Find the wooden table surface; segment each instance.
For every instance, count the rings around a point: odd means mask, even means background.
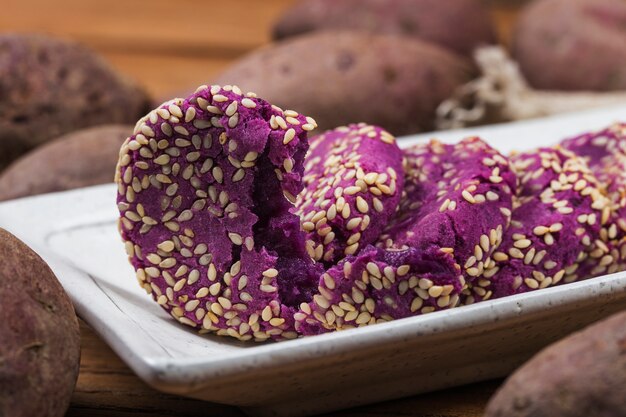
[[[234,0],[230,1],[154,0],[109,0],[102,2],[94,0],[20,0],[3,2],[0,18],[0,31],[38,31],[71,38],[87,44],[103,55],[119,70],[136,79],[155,97],[166,98],[171,94],[183,93],[207,82],[239,56],[269,41],[269,29],[273,20],[295,0]],[[113,416],[118,417],[243,416],[237,408],[192,400],[155,391],[141,381],[95,333],[87,324],[81,321],[82,343],[81,372],[67,417]],[[347,410],[332,414],[336,416],[395,416],[470,417],[481,416],[486,403],[501,381],[490,381],[423,395]],[[491,9],[501,40],[506,43],[516,12],[516,7],[497,5],[505,2],[492,1]]]

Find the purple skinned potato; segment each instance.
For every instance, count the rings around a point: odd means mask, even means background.
[[[375,33],[385,33],[421,39],[439,45],[463,55],[470,56],[477,46],[495,43],[495,32],[487,8],[478,0],[456,0],[452,3],[436,0],[301,0],[284,12],[274,26],[273,33],[275,39],[298,36],[311,31],[339,29]]]

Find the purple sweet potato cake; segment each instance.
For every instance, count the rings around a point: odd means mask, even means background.
[[[364,326],[524,292],[626,269],[626,125],[621,124],[563,141],[561,145],[506,157],[475,136],[453,145],[432,140],[400,151],[393,136],[379,127],[361,123],[333,129],[309,140],[306,135],[317,126],[314,120],[291,110],[282,110],[251,93],[243,94],[236,86],[202,86],[187,98],[167,101],[140,120],[121,148],[116,174],[119,228],[140,285],[175,319],[202,332],[248,340],[287,339]]]
[[[593,173],[606,188],[612,207],[612,214],[610,220],[603,224],[600,233],[600,241],[605,245],[598,245],[596,251],[589,254],[589,258],[582,264],[578,274],[583,278],[620,271],[626,269],[626,124],[618,123],[605,129],[595,132],[586,133],[563,141],[561,145],[585,159]],[[609,264],[607,254],[611,257],[613,262]]]
[[[310,139],[311,147],[306,159],[304,175],[305,190],[299,197],[296,205],[302,221],[302,228],[307,234],[307,249],[314,260],[332,264],[342,259],[347,255],[352,255],[375,241],[398,208],[404,182],[402,171],[402,153],[392,135],[380,128],[362,123],[338,128]]]
[[[434,140],[405,150],[404,176],[405,183],[399,211],[395,213],[378,239],[377,248],[369,247],[326,271],[319,283],[318,291],[311,303],[302,305],[296,317],[296,330],[305,335],[360,326],[455,307],[459,302],[461,292],[481,274],[489,274],[496,264],[490,256],[500,243],[503,232],[509,225],[516,177],[509,167],[508,160],[478,138],[469,138],[456,145],[446,145]]]
[[[243,340],[257,340],[295,338],[293,314],[300,303],[310,299],[323,269],[312,261],[307,253],[299,219],[292,211],[296,197],[302,189],[303,161],[308,148],[307,132],[315,128],[315,121],[288,109],[284,111],[251,94],[242,94],[237,87],[203,86],[186,99],[175,99],[165,103],[139,121],[133,134],[122,146],[117,170],[119,225],[131,263],[136,270],[139,283],[166,310],[180,322],[206,332],[228,335]]]
[[[517,155],[511,158],[520,180],[517,197],[515,201],[510,227],[504,235],[501,247],[492,255],[496,263],[497,274],[488,277],[483,274],[477,284],[467,290],[465,294],[470,302],[475,295],[484,291],[493,292],[494,298],[515,294],[573,281],[579,278],[579,268],[582,262],[602,244],[599,240],[601,227],[609,221],[611,213],[610,202],[606,196],[604,190],[583,159],[570,151],[558,147],[552,148],[541,148],[534,152]],[[614,261],[609,257],[602,257],[598,262],[607,265]]]
[[[508,228],[512,206],[512,198],[516,189],[516,176],[510,169],[508,159],[477,137],[466,139],[454,145],[444,144],[434,140],[405,150],[405,193],[399,212],[379,239],[378,246],[392,249],[415,248],[426,251],[432,248],[447,250],[462,268],[464,284],[470,285],[481,276],[490,276],[497,272],[494,261],[491,256],[500,244],[503,234]],[[488,298],[489,294],[485,292],[481,298]]]

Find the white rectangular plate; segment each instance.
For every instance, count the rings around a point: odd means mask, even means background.
[[[306,415],[390,399],[505,375],[545,345],[589,323],[626,307],[626,273],[620,273],[478,304],[354,330],[278,343],[246,344],[214,336],[201,336],[174,321],[140,289],[125,255],[116,227],[115,186],[106,185],[91,188],[28,198],[0,204],[0,224],[37,250],[50,265],[73,300],[79,314],[89,322],[139,376],[157,389],[190,397],[239,406],[256,415]],[[434,136],[448,142],[478,134],[501,151],[520,150],[549,145],[564,137],[626,119],[626,106],[622,106],[518,123],[414,136],[400,140],[403,147]]]

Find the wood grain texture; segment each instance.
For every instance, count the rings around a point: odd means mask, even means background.
[[[144,417],[186,417],[205,416],[234,417],[245,416],[238,408],[189,399],[158,392],[141,381],[95,333],[88,325],[81,321],[82,353],[80,373],[70,409],[65,417]],[[366,406],[329,414],[325,416],[350,417],[410,416],[415,417],[480,417],[487,401],[499,385],[499,381],[490,381],[413,397]]]
[[[187,0],[157,0],[143,1],[109,0],[100,2],[93,0],[21,0],[3,2],[0,17],[0,27],[5,31],[41,31],[80,40],[100,51],[119,51],[181,55],[226,56],[233,58],[241,53],[267,42],[270,38],[268,28],[277,15],[295,0],[240,0],[224,2]]]
[[[226,2],[183,0],[176,1],[160,0],[141,1],[111,0],[100,2],[93,0],[22,0],[3,2],[0,17],[0,31],[43,32],[81,41],[99,52],[117,69],[135,79],[151,93],[157,102],[192,91],[196,86],[208,82],[237,58],[255,48],[268,42],[271,24],[281,11],[297,0],[238,0]],[[109,417],[244,416],[242,412],[234,407],[198,401],[158,392],[143,383],[95,333],[87,324],[81,322],[82,342],[81,370],[68,417]],[[500,383],[496,381],[477,384],[334,413],[328,416],[353,416],[368,417],[391,416],[450,417],[481,417],[484,405]],[[513,2],[485,0],[490,6],[500,40],[507,44],[516,14],[518,1]]]
[[[167,55],[143,54],[136,54],[125,52],[109,52],[104,54],[114,67],[139,81],[154,98],[156,102],[160,103],[172,97],[193,92],[197,86],[204,84],[208,82],[231,63],[233,59],[221,57],[220,58]]]
[[[151,388],[137,377],[107,345],[102,341],[88,325],[81,321],[82,352],[80,373],[70,409],[66,417],[113,416],[117,417],[144,416],[157,417],[194,416],[222,416],[226,417],[245,416],[237,408],[198,401],[159,392]]]

